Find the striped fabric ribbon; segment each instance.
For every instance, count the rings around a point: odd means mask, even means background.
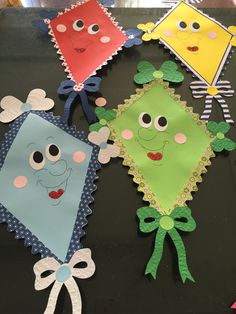
[[[172,5],[178,3],[176,2],[181,2],[177,0],[162,0],[162,3],[168,5]],[[185,2],[189,3],[190,4],[199,4],[204,0],[186,0]]]
[[[219,104],[223,112],[223,114],[224,118],[227,123],[234,123],[234,122],[230,114],[228,105],[227,104],[223,97],[232,97],[234,94],[234,90],[233,90],[229,81],[219,81],[212,87],[210,87],[203,82],[201,81],[193,81],[190,85],[190,89],[192,90],[192,94],[194,98],[201,98],[205,97],[205,108],[201,116],[201,119],[206,121],[207,123],[209,119],[212,111],[213,99],[215,99]],[[213,89],[213,92],[209,92],[210,89]]]

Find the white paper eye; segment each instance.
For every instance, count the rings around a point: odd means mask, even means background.
[[[29,158],[29,162],[31,167],[36,170],[39,170],[43,168],[45,164],[45,159],[43,155],[40,151],[33,151],[30,156]]]
[[[148,113],[144,112],[140,114],[139,117],[139,122],[140,126],[145,127],[143,128],[148,128],[150,127],[152,123],[152,119],[150,115]]]
[[[159,131],[161,131],[161,132],[166,130],[168,126],[168,124],[167,119],[163,116],[160,116],[156,117],[154,124],[156,129]]]
[[[49,159],[51,161],[55,161],[59,160],[61,156],[61,152],[60,148],[56,145],[52,143],[46,146],[45,154],[48,160]]]
[[[183,21],[179,21],[177,24],[177,28],[182,31],[185,31],[187,28],[187,23]]]
[[[190,25],[190,30],[193,32],[198,32],[200,29],[200,24],[197,22],[192,22]]]
[[[93,35],[99,32],[99,25],[95,24],[93,24],[89,26],[88,29],[88,33],[92,35]]]
[[[81,31],[84,27],[84,22],[81,20],[80,19],[76,20],[73,24],[73,29],[76,31]]]

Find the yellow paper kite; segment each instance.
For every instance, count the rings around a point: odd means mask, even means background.
[[[205,82],[209,86],[214,86],[217,82],[232,47],[232,46],[236,46],[236,40],[235,36],[236,32],[236,27],[229,27],[228,29],[213,19],[204,14],[196,8],[185,2],[181,1],[174,6],[165,16],[156,23],[139,24],[138,28],[144,30],[143,40],[148,41],[152,39],[158,39],[176,55],[200,80]]]

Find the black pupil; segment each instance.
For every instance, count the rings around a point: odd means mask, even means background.
[[[201,28],[200,27],[199,23],[195,22],[193,24],[193,28],[197,30]]]
[[[84,24],[82,20],[78,20],[76,23],[76,25],[80,28],[81,28],[85,25]]]
[[[43,160],[43,156],[41,152],[37,151],[35,153],[34,151],[33,158],[34,162],[39,163],[41,163]]]
[[[158,122],[161,127],[165,127],[167,124],[167,119],[164,117],[160,117],[158,121]]]
[[[97,32],[99,30],[99,26],[96,24],[92,26],[92,30],[95,32]]]
[[[187,25],[184,21],[181,21],[180,24],[179,24],[182,29],[184,29],[188,26]]]
[[[57,156],[59,152],[59,149],[56,145],[52,144],[51,146],[50,144],[49,151],[50,155],[55,156]]]
[[[144,114],[142,119],[145,124],[149,124],[151,122],[151,118],[149,114],[146,113]]]

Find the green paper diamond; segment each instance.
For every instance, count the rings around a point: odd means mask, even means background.
[[[152,205],[156,202],[163,213],[168,213],[178,205],[183,205],[188,198],[198,178],[205,170],[205,166],[209,164],[209,160],[213,153],[211,147],[211,142],[215,139],[207,130],[205,123],[200,121],[197,116],[192,114],[190,109],[178,100],[170,91],[165,84],[155,83],[150,84],[148,88],[134,97],[129,102],[129,106],[125,105],[122,110],[113,121],[109,122],[112,132],[112,138],[118,140],[121,147],[122,156],[131,168],[131,172],[136,172],[136,179],[144,192],[146,198]],[[144,191],[145,186],[149,188],[149,192]],[[130,157],[134,162],[130,166]],[[164,126],[167,119],[168,125]],[[125,134],[129,135],[127,140]],[[131,138],[129,134],[134,134]]]

